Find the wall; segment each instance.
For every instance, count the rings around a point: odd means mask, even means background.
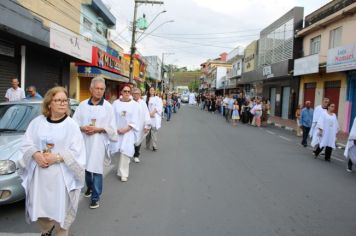
[[[34,12],[40,14],[36,15],[41,18],[45,26],[49,27],[50,20],[58,24],[65,27],[70,30],[76,33],[80,33],[80,15],[81,15],[80,11],[81,1],[73,1],[51,0],[42,1],[40,0],[17,0],[20,4]]]

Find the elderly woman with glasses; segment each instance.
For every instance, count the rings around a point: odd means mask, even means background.
[[[118,154],[119,158],[117,174],[121,179],[122,182],[126,182],[128,180],[129,172],[129,166],[130,162],[134,155],[135,151],[134,145],[136,140],[135,134],[139,129],[139,114],[140,108],[138,103],[131,98],[131,87],[127,85],[122,88],[121,93],[121,97],[113,103],[113,106],[116,124],[118,137],[118,142],[111,142],[110,150],[113,155]]]
[[[327,107],[327,111],[322,114],[317,122],[315,127],[316,129],[316,135],[313,136],[311,145],[314,147],[317,146],[316,151],[315,149],[314,153],[316,159],[325,146],[325,161],[330,162],[331,158],[332,150],[336,148],[335,144],[336,142],[336,136],[339,130],[339,126],[335,112],[334,114],[335,108],[335,103],[330,103]]]
[[[28,222],[37,222],[39,226],[43,236],[50,235],[54,229],[57,235],[68,235],[68,230],[75,218],[78,206],[80,191],[84,184],[85,149],[83,139],[79,127],[76,122],[69,117],[69,101],[66,89],[62,87],[54,87],[47,92],[44,98],[42,106],[42,114],[33,120],[29,125],[23,139],[21,150],[23,154],[23,158],[19,162],[19,174],[23,180],[22,184],[26,193],[26,218]]]

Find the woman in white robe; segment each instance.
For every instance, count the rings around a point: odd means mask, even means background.
[[[314,151],[315,159],[325,147],[325,161],[330,161],[332,152],[332,149],[336,148],[335,144],[336,142],[336,136],[339,130],[339,126],[336,115],[334,113],[335,108],[335,104],[330,103],[327,108],[327,112],[324,112],[320,117],[315,127],[316,131],[311,144],[314,148],[317,144],[318,145],[317,149]]]
[[[345,158],[348,160],[348,165],[347,170],[348,172],[352,172],[352,167],[355,162],[356,164],[356,118],[355,116],[353,123],[348,139],[344,153]]]
[[[41,228],[42,235],[50,235],[51,231],[55,230],[57,235],[68,235],[68,230],[75,218],[78,206],[80,191],[84,184],[84,168],[86,160],[84,142],[79,127],[76,122],[69,117],[69,101],[65,88],[61,87],[54,87],[48,91],[44,98],[42,106],[42,115],[34,119],[29,125],[23,139],[21,151],[24,157],[19,161],[19,174],[23,181],[22,184],[26,193],[26,218],[27,222],[37,222]]]
[[[125,182],[128,180],[129,172],[129,166],[130,162],[133,157],[135,150],[134,145],[136,140],[135,136],[135,132],[138,132],[139,128],[139,104],[132,99],[130,95],[131,90],[130,86],[124,86],[121,91],[122,97],[114,102],[113,105],[118,135],[118,142],[111,142],[111,146],[110,149],[112,154],[119,154],[119,159],[117,175],[121,177],[121,181]]]
[[[147,99],[148,109],[150,113],[151,123],[151,128],[149,133],[146,138],[146,146],[147,150],[152,148],[155,152],[158,148],[158,131],[161,127],[161,122],[162,118],[161,116],[163,108],[163,103],[161,99],[157,96],[155,96],[155,90],[152,86],[148,91]]]

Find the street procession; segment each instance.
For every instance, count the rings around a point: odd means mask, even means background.
[[[33,0],[1,0],[0,35],[0,235],[51,236],[141,235],[156,236],[258,235],[269,236],[356,235],[355,213],[356,177],[356,37],[356,0],[241,1],[171,0]]]

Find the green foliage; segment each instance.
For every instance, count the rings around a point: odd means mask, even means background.
[[[190,91],[193,92],[198,92],[199,88],[200,82],[199,80],[193,80],[195,81],[191,81],[188,86]]]

